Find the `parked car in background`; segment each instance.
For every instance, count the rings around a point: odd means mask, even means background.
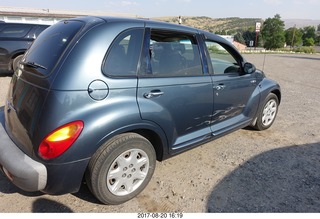
[[[280,85],[267,77],[252,64],[247,62],[230,42],[214,34],[184,26],[147,20],[88,16],[62,21],[46,29],[34,42],[23,57],[13,75],[5,105],[0,111],[0,167],[8,178],[17,186],[26,191],[40,191],[50,194],[76,193],[85,179],[89,188],[98,200],[106,204],[118,204],[128,201],[137,195],[146,187],[154,172],[157,161],[163,160],[242,128],[251,126],[258,130],[268,129],[275,120],[281,98]],[[191,178],[198,173],[189,173]],[[198,165],[202,165],[200,159]]]
[[[17,65],[18,62],[26,51],[41,32],[50,25],[31,24],[17,23],[8,23],[2,22],[4,23],[0,23],[0,74],[12,74]]]

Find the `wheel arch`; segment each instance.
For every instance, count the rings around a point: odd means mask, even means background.
[[[147,139],[151,143],[154,148],[156,152],[156,156],[158,161],[161,161],[165,159],[169,156],[168,151],[168,145],[166,136],[162,129],[150,124],[146,124],[142,125],[140,124],[138,125],[134,125],[116,130],[114,132],[107,135],[102,139],[99,141],[98,146],[94,153],[104,144],[108,141],[117,136],[124,133],[135,133],[140,135]]]
[[[160,161],[164,159],[164,154],[166,153],[167,155],[167,150],[165,150],[165,145],[161,139],[161,137],[155,132],[149,129],[135,129],[137,130],[133,130],[130,132],[136,133],[142,136],[150,141],[150,142],[153,146],[156,152],[156,156],[158,161]]]
[[[27,51],[25,50],[18,50],[14,52],[11,56],[8,64],[11,70],[15,69],[14,68],[13,65],[15,58],[16,58],[21,55],[25,55],[23,54]]]
[[[257,128],[258,124],[259,114],[260,116],[261,111],[265,105],[264,104],[260,104],[259,108],[256,115],[253,120],[250,126],[255,129],[259,130],[259,131],[267,129],[272,125],[270,125],[268,128],[265,128],[261,129]],[[270,94],[276,95],[275,96],[277,97],[278,107],[280,104],[281,95],[280,91],[275,89],[276,90],[273,90],[267,93],[267,95],[264,99],[263,97],[262,103],[265,103],[266,97],[267,99]],[[270,123],[272,124],[274,122]]]
[[[11,58],[12,60],[17,57],[17,56],[22,55],[26,52],[25,48],[24,50],[18,50],[14,52],[11,56]]]
[[[256,110],[256,114],[253,118],[251,125],[252,127],[256,125],[258,114],[263,106],[263,104],[262,104],[267,96],[271,93],[275,94],[277,96],[279,104],[280,106],[281,98],[281,92],[280,85],[277,83],[269,79],[264,79],[261,83],[259,87],[260,87],[260,103],[257,112]],[[265,89],[261,89],[262,87]]]
[[[281,93],[279,89],[274,89],[276,90],[273,90],[269,93],[272,93],[276,95],[278,99],[279,103],[280,106],[281,98]]]

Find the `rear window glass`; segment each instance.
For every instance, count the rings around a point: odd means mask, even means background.
[[[25,36],[31,28],[31,26],[29,25],[3,25],[3,27],[0,26],[0,37],[11,37],[20,38]]]
[[[30,72],[42,75],[48,75],[53,69],[66,48],[72,40],[76,34],[82,27],[83,23],[79,21],[67,21],[63,22],[60,22],[46,29],[34,42],[27,52],[26,56],[22,62],[25,66],[25,68],[30,68]]]

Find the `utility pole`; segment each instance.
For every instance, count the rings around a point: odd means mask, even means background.
[[[255,45],[255,50],[257,48],[258,44],[258,37],[261,27],[261,23],[260,22],[256,22],[256,31],[255,29],[256,34]]]
[[[294,48],[294,39],[295,35],[296,25],[294,25],[293,32],[292,40],[291,47]]]

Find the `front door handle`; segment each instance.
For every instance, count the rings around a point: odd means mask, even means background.
[[[148,99],[155,97],[158,97],[164,94],[165,93],[159,90],[155,90],[148,93],[146,93],[145,92],[144,97]]]

